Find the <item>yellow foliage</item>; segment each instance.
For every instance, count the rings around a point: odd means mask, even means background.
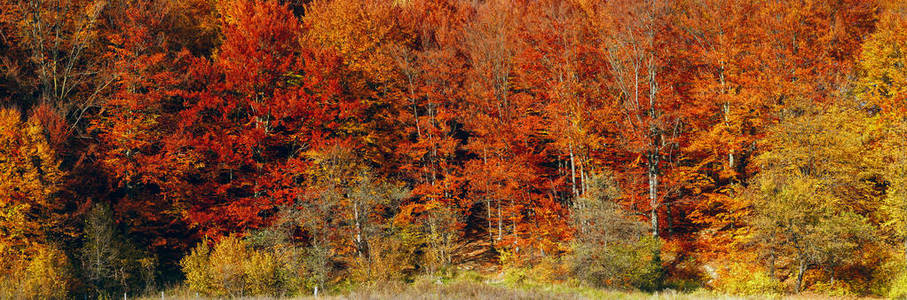
[[[781,282],[772,278],[758,267],[742,263],[733,263],[726,272],[722,272],[719,278],[714,284],[715,289],[722,292],[735,295],[778,295],[784,292],[783,286]]]
[[[0,183],[0,248],[17,248],[21,250],[41,242],[42,229],[53,228],[59,218],[53,215],[53,209],[56,205],[52,198],[58,190],[64,174],[59,168],[60,164],[46,138],[42,127],[36,121],[22,122],[19,112],[11,109],[1,109],[0,114],[0,178],[4,178]]]
[[[210,247],[208,241],[203,241],[197,245],[193,250],[179,262],[186,277],[185,282],[189,285],[191,289],[204,294],[213,294],[211,287],[213,280],[213,275],[208,268],[208,256],[210,253]]]
[[[344,57],[344,61],[352,71],[359,72],[375,82],[383,82],[390,79],[395,65],[389,51],[394,43],[406,43],[404,35],[401,31],[401,27],[393,16],[398,13],[398,7],[388,1],[358,0],[356,1],[315,1],[307,7],[305,23],[309,26],[309,33],[308,38],[317,45],[334,48]]]
[[[409,274],[415,270],[417,262],[417,253],[416,236],[404,231],[394,235],[383,237],[374,238],[369,241],[368,257],[358,257],[354,259],[354,266],[351,271],[352,279],[357,282],[377,282],[402,280]]]
[[[20,113],[13,109],[0,109],[0,183],[0,277],[2,294],[18,298],[63,298],[68,291],[69,281],[67,257],[61,251],[44,245],[44,236],[47,231],[56,229],[61,219],[54,211],[58,205],[53,197],[59,190],[64,174],[59,168],[60,163],[47,139],[44,130],[37,121],[23,122]]]
[[[68,261],[66,256],[62,251],[51,248],[41,248],[30,262],[25,271],[25,280],[23,286],[25,294],[31,296],[27,298],[53,299],[60,299],[65,298],[71,280],[68,271]]]
[[[254,251],[251,255],[245,262],[244,268],[249,290],[253,295],[258,295],[271,294],[275,291],[279,290],[280,273],[280,262],[271,254],[261,251]]]
[[[862,53],[859,62],[861,75],[857,83],[857,94],[864,100],[872,104],[878,105],[886,115],[903,118],[906,108],[904,98],[907,94],[907,33],[903,30],[907,25],[907,6],[900,0],[887,5],[885,12],[881,14],[875,31],[863,45]]]
[[[180,264],[186,276],[186,282],[192,290],[205,295],[217,297],[235,297],[255,295],[271,295],[276,296],[298,292],[303,288],[305,270],[292,260],[296,259],[293,255],[280,256],[287,251],[276,251],[272,253],[267,250],[260,250],[251,249],[245,241],[235,236],[228,236],[211,246],[208,241],[203,241],[181,260]]]
[[[237,237],[231,236],[223,239],[211,249],[207,241],[203,241],[187,256],[180,262],[186,277],[186,281],[192,289],[200,293],[212,296],[239,296],[243,294],[244,262],[248,260],[249,254],[245,244]]]
[[[65,299],[72,283],[72,279],[69,269],[69,262],[66,255],[60,250],[42,246],[34,247],[32,257],[3,255],[0,261],[3,272],[0,276],[0,298],[7,299]]]

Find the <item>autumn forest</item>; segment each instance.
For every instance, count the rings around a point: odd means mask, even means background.
[[[502,281],[640,292],[675,291],[738,295],[783,295],[798,294],[907,297],[907,2],[893,0],[0,0],[0,299],[121,298],[176,291],[212,297],[339,295],[367,286],[489,278]]]

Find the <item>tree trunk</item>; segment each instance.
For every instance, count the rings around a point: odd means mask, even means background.
[[[498,234],[496,240],[500,241],[502,239],[503,221],[502,210],[500,201],[498,201],[497,213],[498,215],[498,225],[497,223],[498,229]]]
[[[490,199],[488,197],[488,179],[486,176],[485,184],[485,188],[484,195],[486,204],[487,216],[488,228],[488,232],[490,247],[494,247],[493,229],[491,203]],[[488,163],[487,160],[487,152],[483,147],[483,163],[486,168]]]
[[[364,252],[362,240],[362,226],[360,221],[360,217],[358,209],[358,202],[354,201],[353,202],[354,221],[355,229],[355,236],[354,240],[356,245],[357,253],[360,259],[364,258]]]
[[[571,176],[572,191],[573,193],[574,199],[578,197],[578,193],[576,181],[576,174],[575,161],[573,149],[572,144],[569,147],[570,164]]]
[[[657,208],[658,210],[657,191],[658,180],[657,167],[657,161],[656,154],[650,153],[648,163],[648,171],[649,199],[651,208],[650,215],[652,230],[652,234],[655,238],[659,236],[658,218]]]
[[[486,196],[485,200],[487,213],[488,230],[489,242],[492,247],[494,245],[493,228],[492,218],[491,205],[490,201]]]
[[[775,257],[774,252],[771,252],[769,258],[769,269],[770,273],[769,275],[772,280],[776,280],[775,273],[776,275],[775,261]]]
[[[584,168],[583,160],[581,160],[579,166],[580,164],[580,184],[581,190],[580,190],[582,194],[585,194],[587,190],[586,183],[585,169]]]
[[[799,264],[797,278],[795,289],[795,293],[799,294],[801,291],[803,278],[806,270],[807,269],[807,265],[805,259],[801,257]]]
[[[671,204],[669,203],[665,203],[666,219],[666,229],[669,237],[672,233],[672,217]]]

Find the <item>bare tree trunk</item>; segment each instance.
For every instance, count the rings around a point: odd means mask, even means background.
[[[360,259],[364,257],[363,249],[362,245],[362,234],[361,225],[358,208],[358,201],[353,201],[354,222],[355,226],[355,234],[354,241],[356,245],[357,253]]]
[[[488,233],[490,245],[494,245],[493,230],[491,204],[489,199],[486,194],[485,198],[486,208],[487,211]]]
[[[649,196],[650,200],[652,229],[653,236],[657,238],[659,236],[658,219],[658,186],[659,180],[658,175],[660,159],[659,146],[659,142],[663,142],[661,134],[662,134],[657,125],[653,123],[650,125],[651,143],[650,156],[648,161],[649,185]],[[649,51],[647,62],[648,79],[649,89],[649,106],[648,108],[650,117],[657,117],[656,105],[658,96],[657,67],[655,49],[655,30],[656,4],[658,1],[653,0],[650,4],[650,9],[648,18],[650,18],[647,30],[647,40]]]
[[[776,273],[775,260],[776,260],[774,252],[770,252],[769,261],[769,269],[770,273],[769,275],[772,280],[776,280]]]
[[[497,226],[498,228],[498,234],[496,240],[500,241],[502,238],[502,233],[503,225],[502,214],[501,201],[497,201],[498,208],[497,206],[498,222]]]
[[[583,160],[580,160],[580,182],[581,194],[585,194],[587,190],[586,185],[586,181],[585,170],[583,162]]]
[[[492,208],[490,199],[488,197],[488,180],[486,177],[484,194],[485,200],[487,213],[488,231],[490,246],[494,245],[493,231],[492,214]],[[487,160],[487,152],[483,148],[483,162],[486,167],[488,163]]]
[[[668,236],[669,236],[673,233],[673,229],[671,204],[668,202],[669,203],[664,203],[665,207],[666,215],[666,228]]]
[[[569,147],[570,164],[571,174],[572,191],[574,196],[574,198],[578,197],[578,193],[576,181],[576,171],[574,153],[572,143]]]
[[[797,278],[795,289],[795,293],[799,294],[801,291],[803,278],[806,270],[807,266],[805,258],[801,257],[799,263]]]
[[[720,64],[722,65],[719,69],[719,81],[721,85],[721,94],[725,96],[729,94],[726,82],[725,75],[725,71],[722,63]],[[722,106],[723,117],[726,128],[730,129],[729,115],[730,105],[729,101],[725,101]],[[734,150],[729,150],[728,155],[728,169],[733,169],[735,164],[735,158],[732,151]]]
[[[657,188],[658,184],[657,163],[656,153],[650,153],[649,164],[647,173],[648,173],[649,198],[651,210],[650,211],[650,215],[652,230],[652,235],[655,237],[659,237],[658,217],[658,205]]]

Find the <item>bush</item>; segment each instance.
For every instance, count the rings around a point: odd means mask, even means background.
[[[244,271],[245,279],[249,292],[254,295],[277,294],[280,289],[281,272],[279,263],[273,255],[259,251],[255,251],[251,255],[245,262],[243,267]]]
[[[889,288],[888,297],[895,299],[907,299],[907,272],[902,272],[896,276],[892,281]]]
[[[837,297],[851,296],[855,294],[852,287],[849,283],[842,280],[836,280],[832,282],[826,281],[816,282],[809,287],[809,290],[818,294],[830,296]]]
[[[285,252],[277,251],[261,251],[252,249],[246,242],[234,236],[230,236],[223,239],[211,247],[208,241],[203,241],[181,260],[180,264],[186,276],[186,282],[192,290],[205,295],[217,297],[232,297],[254,295],[266,295],[279,296],[299,292],[303,285],[304,272],[299,263],[280,259],[285,258],[291,259],[295,256],[279,256]]]
[[[422,225],[422,237],[427,247],[423,248],[424,254],[424,265],[428,273],[440,275],[449,275],[451,270],[452,258],[452,254],[455,250],[456,242],[459,237],[457,232],[459,220],[462,216],[454,210],[434,202],[429,204],[423,218],[419,221]]]
[[[592,285],[600,287],[633,288],[645,291],[652,291],[660,288],[664,278],[664,274],[659,257],[660,242],[656,239],[651,237],[644,237],[633,243],[625,243],[602,246],[574,243],[573,253],[571,257],[571,269],[573,274],[580,279]]]
[[[727,273],[716,282],[715,289],[722,292],[735,295],[777,295],[782,293],[784,289],[782,283],[772,278],[763,271],[757,270],[753,267],[737,263],[732,264]]]
[[[33,256],[28,258],[4,256],[3,261],[5,271],[0,278],[0,298],[7,299],[62,299],[66,298],[73,281],[70,271],[69,261],[66,255],[60,250],[39,245]]]
[[[390,229],[391,233],[386,236],[382,236],[369,240],[368,245],[367,257],[359,257],[354,259],[353,267],[350,271],[352,280],[358,282],[397,281],[406,279],[415,272],[417,262],[418,236],[409,231],[404,230]]]
[[[650,236],[647,225],[628,216],[614,200],[620,196],[614,182],[608,176],[594,175],[590,179],[589,189],[580,197],[575,200],[571,209],[573,223],[577,231],[575,239],[572,243],[572,253],[569,257],[571,268],[574,276],[592,285],[602,287],[633,288],[649,291],[661,288],[664,274],[660,258],[661,241]]]
[[[202,294],[213,295],[216,291],[213,290],[214,281],[213,274],[210,269],[209,263],[210,247],[208,241],[206,240],[199,243],[196,247],[192,249],[188,255],[181,259],[180,264],[182,270],[186,277],[185,283],[189,285],[191,289]]]
[[[551,256],[544,257],[532,261],[526,260],[521,260],[509,251],[501,249],[499,258],[504,272],[504,279],[508,282],[520,285],[534,285],[556,283],[562,282],[569,279],[569,268],[559,257]]]

